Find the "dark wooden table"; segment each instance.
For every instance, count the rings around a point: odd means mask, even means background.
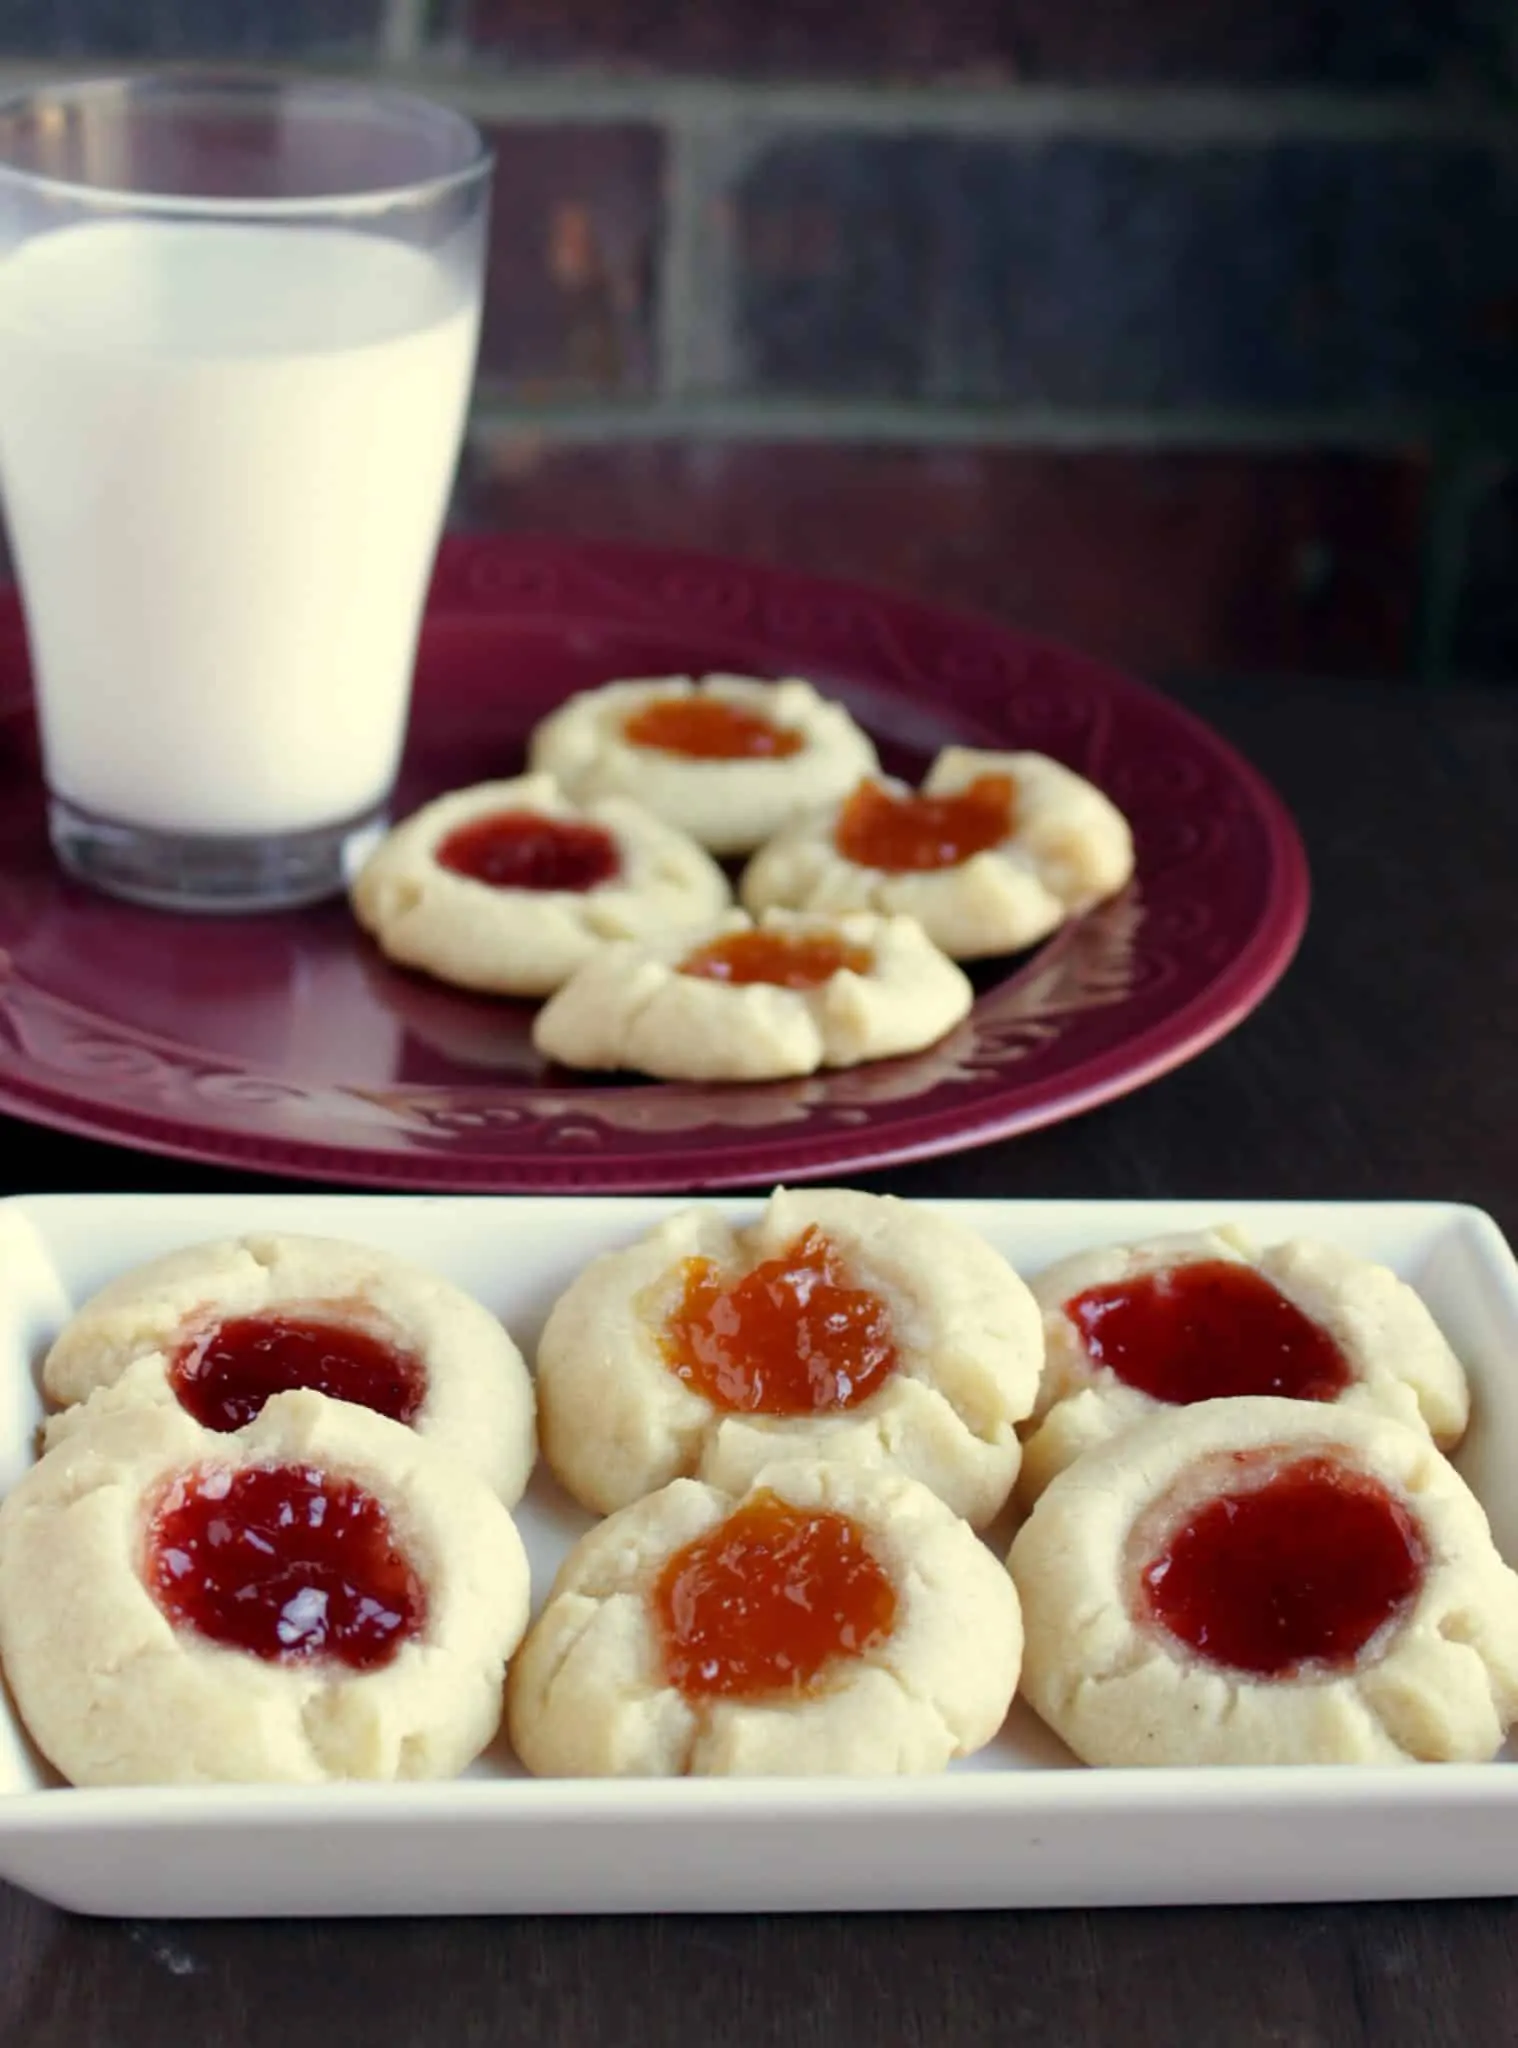
[[[1506,1901],[1334,1907],[801,1918],[168,1925],[77,1921],[0,1886],[0,2043],[5,2048],[346,2048],[346,2044],[646,2048],[687,2041],[701,2048],[831,2048],[841,2038],[918,2047],[1311,2048],[1467,2048],[1518,2044],[1518,1904]],[[1226,1043],[1139,1095],[1056,1131],[863,1181],[909,1195],[1459,1198],[1488,1208],[1512,1237],[1518,1225],[1518,690],[1431,695],[1284,682],[1195,688],[1183,693],[1274,778],[1300,817],[1315,874],[1315,912],[1301,955],[1279,992]],[[39,1138],[0,1120],[0,1184],[65,1190],[236,1187],[246,1181],[61,1138]]]

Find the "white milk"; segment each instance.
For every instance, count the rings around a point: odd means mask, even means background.
[[[334,229],[131,222],[73,227],[29,241],[0,263],[0,475],[38,675],[45,767],[51,791],[111,821],[180,832],[283,833],[360,815],[387,795],[401,746],[420,613],[458,450],[475,351],[479,309],[466,275],[396,241]]]

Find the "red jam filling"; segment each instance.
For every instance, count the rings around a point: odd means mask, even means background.
[[[739,985],[768,984],[794,990],[809,990],[818,987],[842,970],[867,975],[873,962],[869,951],[823,933],[788,935],[762,930],[732,932],[691,953],[679,964],[681,974]]]
[[[169,1484],[149,1522],[146,1578],[152,1597],[171,1622],[225,1646],[280,1664],[326,1658],[361,1672],[385,1666],[425,1622],[425,1601],[421,1584],[393,1537],[386,1511],[374,1497],[356,1484],[307,1467],[279,1466],[235,1471],[207,1467],[181,1474]]]
[[[671,1555],[655,1587],[654,1602],[668,1678],[687,1698],[751,1698],[812,1689],[836,1659],[866,1654],[889,1637],[896,1615],[896,1594],[889,1576],[870,1553],[863,1530],[843,1514],[798,1509],[761,1490],[718,1527]]]
[[[1414,1517],[1379,1481],[1321,1454],[1303,1457],[1278,1470],[1265,1465],[1256,1484],[1250,1485],[1250,1465],[1261,1466],[1259,1454],[1235,1454],[1235,1491],[1221,1492],[1190,1516],[1141,1570],[1142,1588],[1151,1616],[1171,1634],[1213,1662],[1260,1677],[1290,1679],[1307,1668],[1347,1669],[1370,1640],[1402,1611],[1419,1589],[1426,1563],[1424,1542]]]
[[[875,1294],[852,1285],[840,1252],[820,1230],[808,1228],[781,1256],[762,1262],[734,1283],[725,1282],[713,1262],[699,1257],[686,1261],[683,1297],[666,1320],[661,1342],[669,1368],[723,1411],[780,1415],[810,1415],[852,1409],[868,1398],[894,1370],[897,1358],[888,1308]]]
[[[631,715],[623,726],[624,737],[635,745],[699,760],[723,760],[785,758],[800,752],[805,743],[802,735],[759,714],[710,695],[658,697]]]
[[[364,1407],[409,1426],[426,1396],[425,1372],[419,1358],[351,1324],[310,1315],[257,1314],[223,1319],[183,1341],[172,1356],[168,1378],[180,1405],[205,1427],[220,1432],[236,1431],[255,1418],[273,1395],[293,1389],[308,1389]]]
[[[1334,1401],[1352,1381],[1351,1367],[1334,1340],[1250,1265],[1214,1259],[1185,1265],[1084,1292],[1064,1305],[1093,1359],[1111,1370],[1119,1380],[1161,1402],[1180,1406],[1211,1398],[1264,1395],[1323,1402]]]
[[[597,826],[528,812],[501,812],[461,824],[444,838],[434,853],[440,867],[491,887],[546,892],[583,892],[615,879],[621,871],[621,857],[614,837]]]
[[[1005,776],[986,774],[951,795],[931,796],[892,792],[871,781],[863,781],[845,802],[833,833],[838,851],[855,864],[888,872],[934,871],[956,866],[1004,841],[1014,829],[1014,784]]]

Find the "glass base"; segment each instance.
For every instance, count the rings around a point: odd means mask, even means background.
[[[49,798],[49,831],[55,855],[70,875],[108,894],[149,907],[179,912],[231,915],[274,911],[312,904],[341,894],[386,829],[389,814],[383,803],[358,818],[303,832],[242,837],[170,833],[109,821],[57,796]]]

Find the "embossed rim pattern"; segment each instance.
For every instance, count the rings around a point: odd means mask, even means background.
[[[948,705],[977,744],[1035,746],[1093,774],[1131,814],[1139,847],[1139,878],[1126,896],[1070,927],[978,1000],[973,1017],[941,1047],[917,1058],[799,1082],[727,1089],[666,1083],[567,1089],[532,1080],[357,1091],[200,1052],[66,1001],[15,970],[0,918],[0,1108],[49,1127],[222,1167],[369,1186],[454,1191],[675,1191],[823,1178],[977,1146],[1068,1118],[1144,1085],[1215,1043],[1261,1001],[1289,965],[1308,914],[1307,868],[1297,831],[1274,791],[1209,728],[1163,696],[1086,659],[991,623],[860,587],[687,554],[612,545],[494,537],[449,541],[439,561],[419,668],[418,718],[448,698],[446,651],[484,657],[507,623],[548,633],[653,630],[762,673],[803,672],[854,697],[868,723],[872,699],[910,726],[914,705]]]

